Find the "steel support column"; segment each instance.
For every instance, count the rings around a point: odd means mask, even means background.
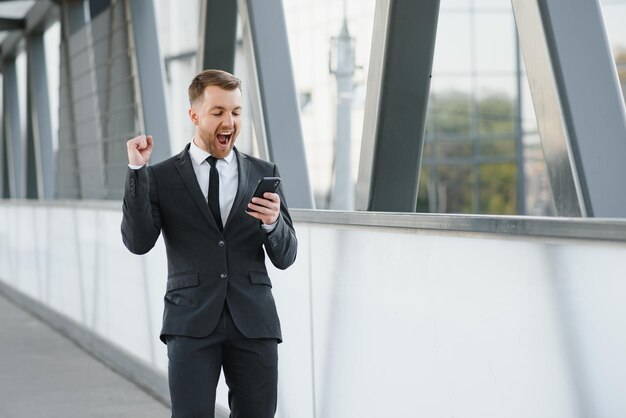
[[[15,57],[10,57],[3,62],[3,82],[4,108],[5,116],[4,120],[5,126],[5,140],[7,153],[6,158],[8,162],[8,175],[9,195],[13,198],[23,198],[25,189],[24,184],[24,149],[20,119],[20,110],[18,90],[18,81]]]
[[[201,18],[199,28],[198,71],[206,69],[219,69],[233,73],[234,69],[236,46],[237,18],[237,5],[236,1],[230,0],[201,0]]]
[[[377,2],[369,70],[361,154],[356,193],[356,209],[363,210],[403,212],[414,212],[416,206],[431,74],[440,0],[415,1],[411,0],[382,0]]]
[[[85,26],[85,24],[90,21],[89,6],[88,0],[62,0],[61,3],[65,10],[68,35],[69,36],[73,34]]]
[[[8,169],[8,152],[6,143],[7,141],[7,137],[5,129],[5,102],[5,97],[4,93],[0,93],[0,199],[10,198],[8,180],[9,176]],[[5,86],[0,86],[1,90]]]
[[[558,215],[571,216],[626,217],[626,196],[623,192],[623,180],[626,176],[626,116],[613,57],[604,26],[600,5],[597,0],[512,0],[513,8],[551,184]]]
[[[139,83],[140,96],[138,113],[142,115],[143,125],[142,131],[153,136],[155,140],[155,145],[150,162],[154,163],[164,160],[172,155],[165,95],[164,61],[161,55],[158,41],[156,19],[153,0],[128,0],[130,4],[130,13],[132,24],[137,76]]]
[[[254,0],[237,0],[245,35],[244,41],[252,54],[250,66],[256,74],[250,78],[258,83],[249,92],[256,100],[258,114],[255,123],[255,131],[261,151],[266,145],[267,153],[265,157],[279,165],[290,207],[299,208],[314,208],[314,203],[309,180],[298,104],[290,55],[284,14],[281,0],[258,1]]]
[[[55,157],[53,147],[51,118],[48,85],[44,40],[44,33],[33,33],[28,38],[27,48],[28,58],[28,72],[29,78],[28,82],[29,98],[31,105],[31,112],[29,112],[29,124],[32,128],[34,151],[35,172],[37,183],[37,194],[39,198],[50,199],[54,198]]]
[[[61,82],[60,87],[59,154],[57,189],[59,196],[64,198],[101,199],[106,197],[103,142],[101,120],[101,110],[97,94],[97,71],[94,65],[94,44],[88,2],[82,0],[76,1],[63,1],[62,8],[62,48],[61,73],[66,82]]]
[[[30,199],[39,199],[37,156],[37,146],[35,138],[36,122],[33,121],[33,116],[35,112],[30,82],[32,69],[30,63],[27,63],[27,72],[26,77],[27,81],[26,102],[26,113],[25,156],[25,198]]]
[[[2,118],[2,130],[0,133],[0,198],[5,199],[10,198],[9,169],[9,158],[7,145],[8,139],[5,131],[6,127],[4,123],[4,111],[3,109]]]

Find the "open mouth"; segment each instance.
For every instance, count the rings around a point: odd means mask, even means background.
[[[218,142],[222,145],[227,145],[229,142],[232,136],[232,132],[220,132],[222,133],[218,133],[216,137],[217,137]]]

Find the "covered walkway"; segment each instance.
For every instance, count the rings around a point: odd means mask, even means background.
[[[186,114],[188,83],[200,69],[217,68],[233,72],[244,85],[237,150],[278,165],[298,240],[298,260],[286,271],[266,263],[285,341],[279,346],[277,418],[463,417],[498,418],[624,418],[626,414],[626,274],[626,106],[626,63],[626,54],[609,41],[606,19],[623,31],[626,0],[325,0],[44,0],[0,1],[0,418],[168,417],[167,347],[159,340],[168,275],[182,272],[205,277],[194,265],[169,269],[165,246],[169,225],[149,253],[138,257],[125,248],[119,235],[128,161],[127,140],[146,133],[156,138],[150,165],[171,157],[187,145],[195,128]],[[217,388],[216,418],[228,417],[228,388],[223,378]],[[176,198],[191,199],[190,190],[174,189]]]
[[[89,418],[104,417],[153,418],[170,417],[168,408],[147,394],[143,390],[116,373],[37,318],[16,305],[0,293],[0,357],[0,416],[4,418]]]

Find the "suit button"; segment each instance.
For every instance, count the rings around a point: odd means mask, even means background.
[[[227,273],[221,273],[220,276],[221,279],[226,279],[227,277]]]
[[[218,241],[218,246],[220,247],[224,247],[225,243],[225,241],[221,240]]]

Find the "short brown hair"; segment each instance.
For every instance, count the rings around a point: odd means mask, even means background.
[[[225,71],[213,69],[209,69],[201,72],[196,75],[191,82],[188,89],[188,93],[190,105],[192,105],[199,98],[201,98],[206,87],[212,85],[217,86],[225,90],[233,90],[237,88],[241,89],[241,80],[233,75]]]

